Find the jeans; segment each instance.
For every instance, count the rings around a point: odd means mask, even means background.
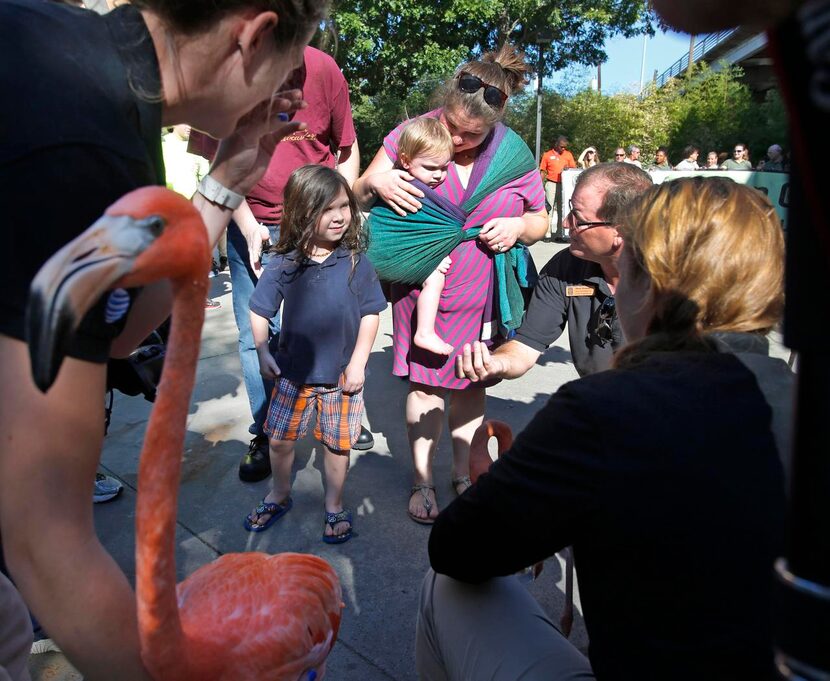
[[[237,224],[231,220],[227,230],[227,249],[232,288],[232,298],[234,314],[239,334],[238,347],[243,376],[253,421],[248,430],[254,436],[264,435],[263,428],[274,381],[264,379],[261,375],[250,320],[249,301],[258,280],[250,266],[247,243]],[[279,313],[270,321],[271,347],[275,347],[280,328]],[[268,225],[272,243],[277,243],[279,236],[279,226]],[[272,255],[264,254],[262,258],[263,268],[267,263]]]

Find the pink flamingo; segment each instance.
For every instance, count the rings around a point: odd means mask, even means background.
[[[476,481],[481,474],[486,473],[493,462],[488,451],[488,444],[491,437],[496,437],[498,443],[497,458],[508,451],[513,441],[512,431],[509,425],[501,421],[492,419],[484,421],[474,434],[471,442],[470,455],[470,471],[472,483]],[[565,578],[565,604],[560,620],[560,627],[564,635],[568,637],[572,628],[574,617],[573,591],[574,577],[573,550],[569,547],[566,555]],[[535,580],[542,571],[544,563],[540,562],[529,568]]]
[[[175,193],[155,186],[131,192],[112,205],[101,219],[45,263],[33,282],[29,311],[30,352],[35,383],[45,392],[58,374],[66,341],[88,309],[109,289],[137,287],[169,277],[174,291],[173,320],[164,370],[141,454],[136,515],[137,608],[142,660],[155,681],[236,681],[266,679],[274,681],[323,678],[326,658],[336,639],[343,605],[338,577],[327,562],[312,555],[248,553],[225,555],[198,570],[176,586],[174,539],[181,458],[189,403],[195,376],[210,261],[206,231],[200,216],[191,203]]]

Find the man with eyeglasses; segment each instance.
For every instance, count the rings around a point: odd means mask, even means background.
[[[624,341],[615,311],[614,296],[619,276],[617,264],[624,244],[616,222],[630,201],[654,184],[648,173],[629,164],[611,163],[595,166],[583,171],[577,179],[570,205],[570,213],[566,221],[571,231],[570,248],[556,254],[545,266],[534,289],[524,320],[515,337],[491,353],[483,343],[466,344],[456,360],[456,375],[476,382],[493,378],[518,378],[534,366],[539,357],[562,333],[567,325],[570,348],[576,371],[582,376],[609,368],[613,353]]]
[[[745,145],[741,144],[736,144],[734,148],[732,158],[726,160],[720,167],[722,170],[752,170],[752,164],[744,158]]]
[[[566,168],[576,168],[576,162],[571,152],[567,150],[569,143],[567,137],[560,135],[556,140],[552,149],[546,152],[541,159],[540,168],[545,189],[546,201],[551,209],[550,220],[550,230],[553,240],[559,242],[567,242],[568,238],[563,229],[562,212],[562,198],[561,175]]]
[[[626,152],[624,148],[618,147],[614,153],[614,162],[626,162]]]

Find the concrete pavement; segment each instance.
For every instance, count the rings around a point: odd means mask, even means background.
[[[321,541],[323,519],[322,459],[319,445],[310,436],[298,444],[295,466],[294,508],[284,519],[263,534],[251,534],[242,529],[243,516],[267,493],[268,481],[252,484],[240,483],[237,474],[238,461],[247,448],[250,414],[237,353],[229,276],[223,272],[212,281],[212,296],[222,301],[222,309],[207,312],[195,390],[189,417],[180,490],[176,559],[180,579],[223,553],[249,551],[314,553],[330,561],[341,578],[346,606],[338,640],[329,660],[327,678],[338,680],[385,681],[414,681],[414,632],[419,586],[428,565],[426,546],[429,528],[411,522],[406,512],[411,482],[411,467],[403,416],[407,382],[391,376],[391,309],[381,314],[381,327],[370,358],[366,388],[367,424],[375,436],[374,450],[352,453],[345,498],[355,515],[355,538],[340,546],[328,546]],[[95,523],[103,543],[131,580],[134,576],[134,512],[138,457],[151,405],[139,397],[116,395],[111,427],[104,446],[100,470],[121,479],[127,488],[118,500],[95,507]],[[488,391],[487,416],[507,421],[517,433],[560,385],[577,377],[564,334],[539,360],[537,367],[519,380],[502,382]],[[528,588],[557,621],[564,603],[563,560],[548,559],[541,577]],[[439,444],[435,468],[438,504],[442,507],[454,498],[450,484],[450,442],[445,433]],[[80,678],[58,654],[32,656],[33,680]],[[562,245],[539,243],[530,249],[539,269]],[[578,602],[571,641],[584,650],[588,643]]]

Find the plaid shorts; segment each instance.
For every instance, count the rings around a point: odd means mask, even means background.
[[[364,406],[362,390],[353,394],[344,394],[339,386],[298,384],[280,376],[273,390],[264,427],[264,431],[274,440],[298,440],[306,435],[311,417],[316,407],[317,415],[314,436],[331,450],[348,451],[359,437]]]

